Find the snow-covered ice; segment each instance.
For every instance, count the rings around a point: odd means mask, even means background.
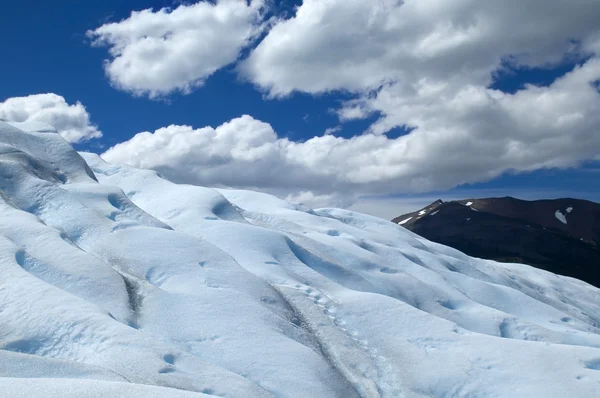
[[[427,210],[422,210],[417,214],[420,216],[422,216],[426,214],[427,212]]]
[[[470,206],[474,203],[470,201],[466,203],[465,206]]]
[[[573,211],[573,207],[569,206],[570,207],[567,207],[566,211],[567,213],[571,213]]]
[[[311,209],[261,193],[172,184],[151,171],[106,163],[94,154],[79,154],[47,126],[36,124],[0,124],[0,391],[12,397],[79,396],[187,397],[209,395],[232,397],[596,397],[600,386],[600,291],[586,283],[519,264],[503,264],[469,257],[448,247],[432,243],[391,222],[342,209]]]

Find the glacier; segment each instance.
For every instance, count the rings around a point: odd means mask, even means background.
[[[475,258],[426,240],[391,222],[343,209],[312,209],[262,193],[176,184],[163,179],[157,172],[104,162],[97,154],[76,152],[52,127],[39,123],[0,123],[0,394],[13,397],[61,396],[198,397],[595,397],[600,395],[600,290],[580,281],[518,264],[503,264]]]

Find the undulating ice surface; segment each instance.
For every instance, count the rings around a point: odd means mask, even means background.
[[[160,178],[155,172],[108,164],[94,154],[79,154],[47,126],[35,124],[0,124],[0,391],[11,396],[67,396],[190,397],[204,394],[231,397],[598,397],[600,392],[600,290],[585,283],[521,265],[502,264],[468,257],[452,249],[425,240],[390,222],[341,209],[312,210],[261,193],[177,185]]]

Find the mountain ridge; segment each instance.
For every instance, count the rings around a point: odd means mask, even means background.
[[[454,247],[471,255],[500,261],[521,262],[554,272],[588,281],[596,286],[600,286],[600,256],[600,204],[586,200],[567,198],[527,201],[509,197],[500,198],[466,199],[447,202],[436,201],[420,210],[397,217],[393,221],[431,240]]]

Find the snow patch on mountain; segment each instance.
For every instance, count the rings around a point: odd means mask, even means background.
[[[565,214],[564,214],[559,210],[558,209],[555,213],[555,215],[556,219],[557,219],[564,224],[567,224],[567,220]]]

